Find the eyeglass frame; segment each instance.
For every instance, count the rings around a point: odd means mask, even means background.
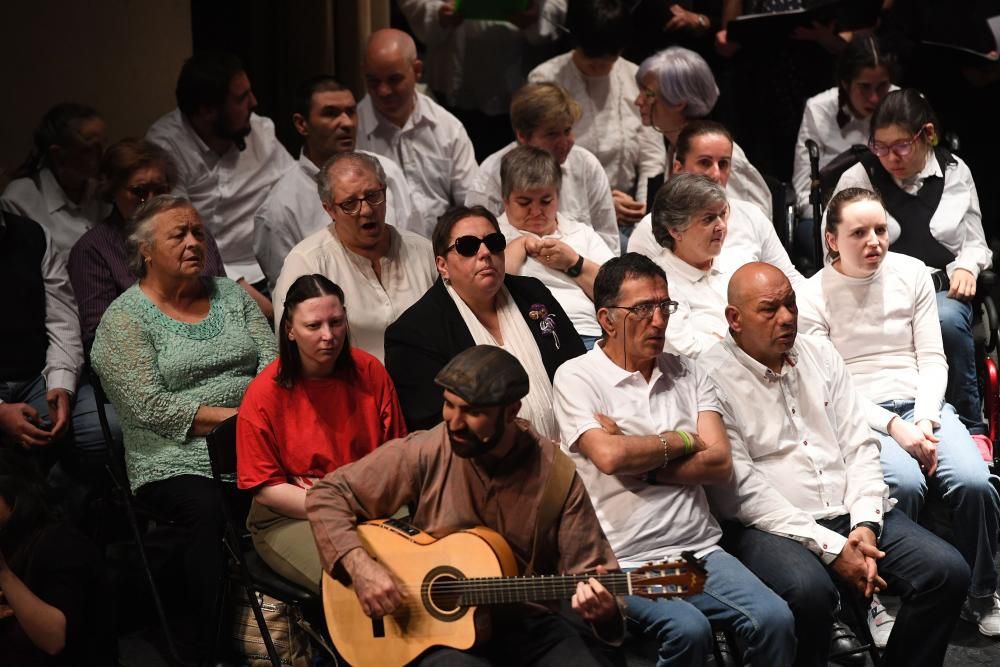
[[[877,157],[887,157],[891,151],[901,158],[908,156],[913,152],[914,145],[917,141],[927,130],[926,126],[920,128],[914,136],[908,140],[902,140],[887,144],[881,142],[877,142],[873,139],[869,142],[868,147],[870,151]],[[884,147],[885,152],[881,154],[879,152],[879,147]],[[901,152],[897,149],[906,146],[905,152]]]
[[[350,216],[355,216],[360,213],[362,206],[362,202],[366,202],[373,209],[377,206],[384,204],[387,198],[387,186],[380,189],[368,192],[364,197],[348,199],[342,202],[333,202],[334,205],[340,208],[343,213]],[[352,203],[356,204],[357,208],[353,210],[348,210],[347,205]],[[371,201],[375,197],[381,197],[376,201]]]
[[[679,302],[669,299],[656,302],[643,302],[632,306],[614,305],[606,306],[609,308],[623,309],[627,311],[638,319],[643,320],[650,320],[658,308],[665,318],[667,318],[676,312],[679,306]],[[649,308],[649,315],[640,315],[640,311]],[[666,303],[666,308],[663,307]]]
[[[454,249],[460,256],[470,258],[476,256],[481,246],[486,245],[487,250],[492,254],[504,252],[506,248],[506,239],[502,233],[495,231],[480,237],[470,234],[457,237],[454,242],[445,249],[445,256]],[[475,250],[470,256],[458,251],[457,246],[460,241],[466,238],[471,238],[479,240]],[[494,236],[499,237],[505,246],[495,251],[489,248],[486,242],[486,239]]]

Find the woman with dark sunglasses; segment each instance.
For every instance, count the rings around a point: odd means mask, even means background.
[[[883,200],[887,213],[890,248],[893,252],[910,255],[924,262],[931,272],[937,294],[937,306],[949,370],[946,400],[955,406],[961,419],[975,436],[984,432],[971,327],[972,317],[971,299],[975,296],[977,277],[981,271],[991,266],[992,254],[986,242],[976,187],[969,169],[963,161],[939,144],[939,125],[929,102],[915,88],[890,92],[873,112],[869,142],[870,153],[842,176],[836,188],[837,192],[852,187],[877,191]]]
[[[531,386],[518,415],[530,422],[540,434],[558,441],[558,430],[552,412],[552,377],[560,364],[585,352],[585,348],[569,317],[550,291],[538,279],[506,274],[504,252],[507,244],[494,215],[484,207],[455,207],[440,218],[431,238],[440,279],[385,331],[386,366],[396,388],[409,430],[427,429],[442,421],[443,392],[433,381],[438,372],[458,353],[477,344],[498,345],[517,357],[528,373]]]
[[[78,304],[82,337],[88,354],[93,341],[96,329],[108,306],[138,279],[127,266],[125,225],[140,205],[154,196],[170,193],[176,183],[176,169],[171,158],[162,148],[146,140],[126,138],[116,143],[107,150],[101,163],[99,188],[101,196],[113,206],[110,215],[80,237],[70,252],[68,265],[69,275]],[[206,229],[206,258],[203,275],[225,277],[223,263],[215,242]]]

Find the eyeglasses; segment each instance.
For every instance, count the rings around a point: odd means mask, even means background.
[[[139,201],[140,205],[153,197],[170,193],[170,188],[165,184],[150,184],[143,186],[127,187],[126,190]]]
[[[386,202],[386,187],[375,191],[368,192],[364,197],[360,198],[349,199],[335,204],[347,215],[357,215],[360,211],[362,202],[367,202],[372,208]]]
[[[638,319],[645,320],[651,319],[655,310],[659,309],[664,316],[668,316],[676,312],[678,306],[678,302],[671,300],[665,300],[660,302],[652,302],[642,303],[632,306],[627,306],[613,305],[608,307],[612,308],[623,309],[628,311]]]
[[[870,141],[869,148],[872,153],[879,157],[885,157],[891,151],[900,157],[905,157],[913,151],[914,144],[917,140],[924,132],[926,128],[922,128],[909,140],[901,140],[888,145],[882,142]]]
[[[494,232],[482,238],[470,235],[458,237],[453,244],[446,248],[445,255],[453,249],[460,255],[466,257],[473,257],[478,253],[480,244],[484,244],[490,253],[498,253],[503,251],[506,247],[506,239],[500,232]]]

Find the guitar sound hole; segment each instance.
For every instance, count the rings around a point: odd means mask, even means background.
[[[462,591],[460,582],[466,578],[458,569],[448,566],[441,566],[431,570],[426,576],[421,587],[421,596],[424,607],[430,615],[440,621],[451,622],[459,619],[466,614],[467,608],[459,604],[460,596]]]

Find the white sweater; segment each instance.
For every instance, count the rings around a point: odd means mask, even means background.
[[[935,293],[924,263],[911,257],[889,252],[875,273],[865,278],[848,277],[829,265],[798,288],[800,332],[827,335],[844,358],[859,393],[869,399],[868,418],[870,427],[885,433],[893,414],[875,405],[890,400],[915,401],[914,420],[928,419],[938,425],[947,381],[947,364],[943,350]]]

